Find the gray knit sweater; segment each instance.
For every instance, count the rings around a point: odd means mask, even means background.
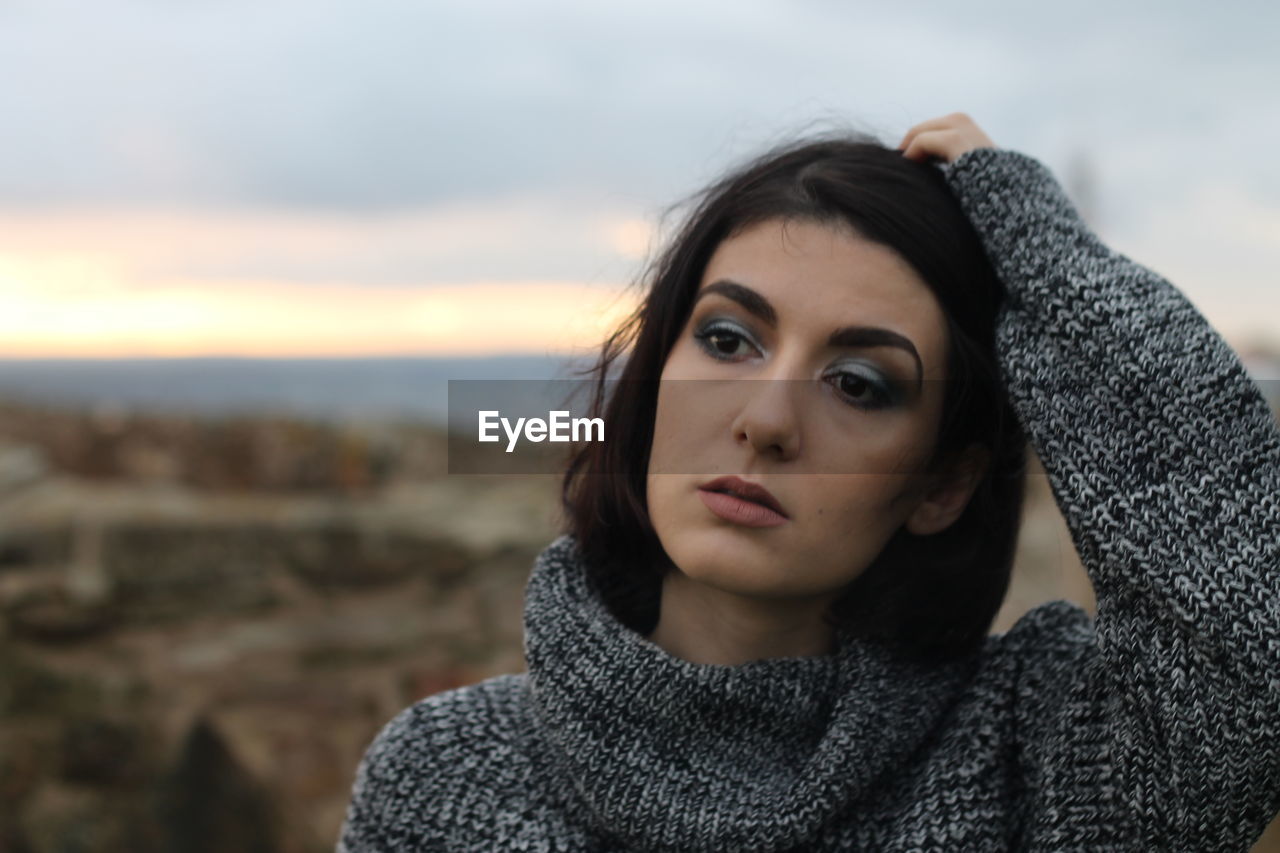
[[[1182,295],[1155,273],[1108,249],[1086,228],[1047,169],[1016,151],[979,149],[942,168],[1011,295],[997,330],[1002,372],[1098,594],[1097,622],[1062,601],[1036,608],[970,660],[930,667],[893,660],[871,645],[842,635],[835,654],[719,667],[678,660],[617,622],[587,584],[573,538],[559,537],[537,559],[526,591],[526,672],[425,698],[393,719],[371,745],[359,769],[338,851],[731,851],[1246,850],[1280,807],[1280,433],[1264,400],[1233,353]]]

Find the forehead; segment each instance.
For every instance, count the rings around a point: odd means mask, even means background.
[[[700,289],[716,281],[727,280],[749,287],[768,300],[777,314],[780,328],[825,337],[832,329],[850,325],[879,326],[905,335],[915,343],[930,374],[930,365],[941,365],[945,345],[946,325],[940,304],[914,268],[892,248],[867,240],[847,225],[773,219],[751,225],[725,239],[716,249],[703,274]]]

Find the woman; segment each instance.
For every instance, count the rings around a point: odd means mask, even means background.
[[[505,676],[422,700],[387,724],[362,761],[339,850],[371,850],[1246,850],[1280,805],[1280,437],[1268,407],[1230,349],[1167,281],[1100,244],[1040,163],[996,146],[966,115],[954,114],[913,127],[895,152],[861,140],[826,140],[777,151],[714,185],[657,266],[646,302],[602,351],[595,389],[611,442],[580,449],[565,476],[566,532],[538,557],[526,594],[526,675]],[[985,636],[1007,582],[1021,499],[1023,427],[1039,455],[1099,598],[1097,623],[1063,602],[1037,607],[1002,636]],[[606,372],[627,347],[619,388],[606,397]]]

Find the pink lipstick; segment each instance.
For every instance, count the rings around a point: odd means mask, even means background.
[[[788,520],[787,514],[775,497],[761,486],[732,476],[719,478],[699,486],[698,495],[711,512],[726,520],[749,527],[767,527],[780,525]]]

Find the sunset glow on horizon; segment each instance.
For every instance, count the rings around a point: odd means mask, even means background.
[[[528,352],[565,352],[594,347],[630,310],[633,303],[617,293],[569,282],[476,283],[419,290],[371,290],[358,286],[330,286],[318,292],[306,292],[289,283],[250,280],[223,283],[232,294],[189,282],[178,282],[161,292],[113,291],[105,287],[90,295],[54,297],[15,293],[7,277],[0,280],[5,309],[0,318],[0,358],[100,358],[233,356],[258,357],[462,356]]]
[[[566,353],[594,348],[635,306],[634,294],[615,282],[542,279],[437,280],[426,276],[433,256],[442,252],[430,217],[346,219],[225,214],[180,216],[151,213],[122,215],[76,213],[49,216],[0,214],[0,305],[0,358],[109,358],[227,356],[279,358],[402,356],[472,356],[517,353]],[[625,257],[643,250],[644,228],[622,219],[601,227],[600,242]]]

